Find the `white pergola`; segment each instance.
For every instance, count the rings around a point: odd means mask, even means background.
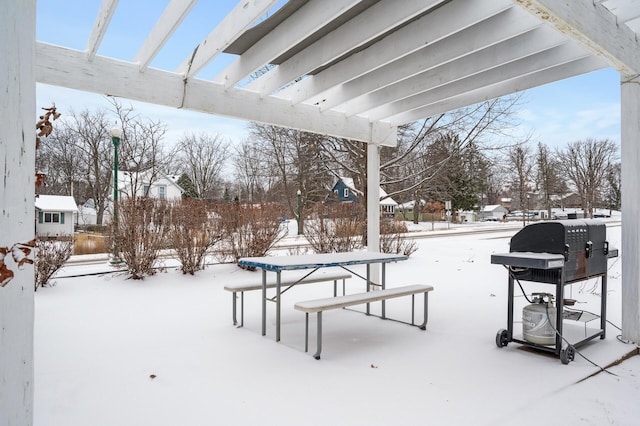
[[[640,343],[640,225],[640,187],[637,183],[640,167],[640,0],[291,0],[266,20],[259,20],[279,2],[275,0],[243,0],[196,46],[185,46],[178,69],[159,69],[148,66],[193,8],[197,0],[171,0],[133,59],[96,55],[119,0],[103,0],[84,51],[35,40],[35,0],[19,0],[6,3],[0,18],[0,52],[4,64],[0,72],[3,101],[0,108],[4,122],[0,130],[3,178],[0,196],[2,206],[0,247],[10,247],[34,237],[33,214],[35,149],[34,141],[35,83],[39,82],[80,90],[363,141],[368,144],[368,232],[371,250],[376,250],[379,233],[379,147],[396,145],[397,126],[450,110],[611,66],[620,72],[622,107],[623,239],[623,337]],[[19,270],[7,254],[4,265],[16,275],[0,292],[0,424],[30,424],[33,398],[33,273],[30,267]],[[237,55],[237,59],[212,80],[199,77],[203,68],[223,52]],[[268,64],[272,69],[246,84],[250,75]]]

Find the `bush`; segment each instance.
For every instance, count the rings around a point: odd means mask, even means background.
[[[171,207],[171,220],[168,233],[170,242],[181,264],[181,272],[193,275],[195,271],[204,269],[207,251],[222,239],[222,221],[217,214],[208,212],[205,201],[191,199],[186,199],[175,202]]]
[[[36,253],[34,257],[35,283],[34,291],[41,287],[45,287],[52,284],[50,281],[51,277],[59,270],[70,257],[73,251],[73,237],[59,237],[55,239],[43,238],[36,238]]]
[[[362,236],[366,227],[363,218],[363,213],[359,205],[351,203],[339,203],[341,204],[321,205],[317,205],[312,214],[311,220],[307,220],[305,224],[304,235],[316,253],[345,252],[354,250],[358,248],[362,247]]]
[[[417,244],[412,240],[407,240],[404,236],[408,231],[405,223],[403,222],[390,220],[382,220],[380,226],[380,251],[384,253],[401,254],[409,256],[417,250]]]
[[[230,257],[235,261],[243,257],[265,256],[287,233],[287,229],[282,226],[282,209],[277,205],[265,203],[259,204],[224,203],[217,205],[214,209],[221,219],[224,236],[221,251],[225,257]]]
[[[146,276],[155,274],[154,265],[159,256],[160,250],[165,246],[167,229],[166,223],[170,210],[169,205],[166,201],[149,198],[133,197],[118,202],[118,226],[114,233],[114,254],[123,262],[132,279],[142,279]]]

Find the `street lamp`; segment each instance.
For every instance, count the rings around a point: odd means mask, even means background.
[[[527,223],[530,223],[530,217],[529,213],[530,209],[530,194],[528,194],[526,195],[527,203],[527,213],[526,211],[527,219]]]
[[[122,135],[122,128],[112,128],[111,131],[112,141],[114,148],[114,184],[113,201],[114,205],[113,216],[114,238],[114,256],[116,261],[118,257],[117,248],[117,241],[116,241],[118,226],[118,216],[117,212],[118,206],[118,149]]]
[[[298,206],[297,219],[298,230],[297,234],[301,236],[301,191],[299,188],[297,191],[297,208]]]

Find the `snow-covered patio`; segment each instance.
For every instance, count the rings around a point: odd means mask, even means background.
[[[345,310],[331,311],[324,316],[324,348],[320,362],[304,351],[304,315],[292,308],[296,301],[331,295],[331,283],[303,286],[284,294],[282,314],[282,342],[274,342],[274,306],[269,306],[267,337],[260,336],[260,298],[258,292],[245,294],[245,328],[232,326],[230,293],[223,290],[224,284],[251,273],[230,264],[213,265],[193,276],[185,276],[172,268],[141,281],[126,280],[123,275],[111,274],[57,279],[57,286],[36,292],[35,351],[35,425],[40,426],[77,425],[342,425],[433,424],[439,425],[584,424],[635,424],[640,416],[640,357],[635,356],[599,375],[579,382],[600,370],[579,355],[565,366],[557,358],[525,349],[514,343],[499,349],[494,342],[497,330],[506,326],[507,278],[504,267],[489,264],[491,253],[507,252],[509,239],[518,228],[512,225],[512,230],[419,239],[419,249],[409,260],[387,266],[388,286],[417,283],[432,284],[427,331]],[[638,349],[615,338],[620,332],[609,324],[606,339],[593,341],[578,350],[596,364],[605,366]],[[609,261],[608,321],[619,326],[621,319],[621,257]],[[598,313],[600,297],[593,279],[566,290],[581,303],[576,307]],[[410,298],[388,301],[387,312],[398,317],[409,313]],[[109,268],[106,264],[69,266],[60,276]],[[612,247],[620,247],[620,222],[611,221],[607,236]],[[351,278],[346,288],[362,290],[365,284]],[[519,297],[516,314],[527,302]]]

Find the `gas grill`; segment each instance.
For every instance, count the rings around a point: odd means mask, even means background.
[[[496,344],[502,348],[512,341],[556,354],[564,364],[572,360],[574,355],[574,349],[596,337],[605,338],[607,281],[607,259],[618,256],[618,250],[610,249],[606,237],[606,227],[603,222],[595,220],[561,220],[535,223],[527,226],[512,237],[510,244],[510,253],[491,255],[491,263],[503,265],[508,269],[508,299],[507,330],[501,329],[496,336]],[[521,339],[514,337],[514,281],[525,281],[550,284],[555,285],[555,292],[548,295],[555,297],[555,311],[552,319],[547,308],[546,317],[542,320],[549,320],[549,327],[555,335],[555,345],[540,343],[525,336]],[[600,278],[601,292],[600,329],[589,333],[581,340],[569,344],[563,348],[563,321],[568,318],[575,319],[575,311],[571,311],[572,317],[564,310],[565,300],[564,290],[566,285],[586,280],[592,278]]]

